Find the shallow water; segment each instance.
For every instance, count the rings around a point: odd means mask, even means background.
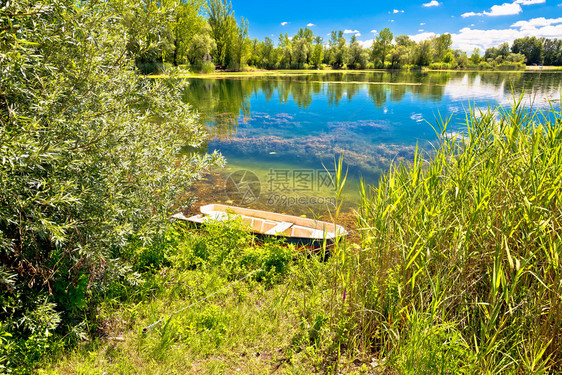
[[[334,196],[326,169],[333,170],[334,158],[342,155],[350,173],[345,196],[347,208],[357,206],[359,199],[359,178],[374,186],[392,163],[410,160],[417,146],[430,152],[437,138],[435,131],[439,118],[450,118],[449,131],[462,132],[466,110],[471,106],[485,110],[498,106],[510,106],[523,93],[525,106],[536,108],[547,108],[550,99],[555,106],[559,106],[562,83],[562,72],[447,72],[443,73],[399,72],[337,72],[331,73],[292,74],[274,77],[223,79],[190,79],[190,86],[184,93],[184,100],[198,110],[202,120],[208,124],[213,139],[208,145],[209,151],[218,150],[227,158],[228,168],[217,172],[224,181],[224,187],[201,199],[206,203],[220,200],[239,205],[294,213],[319,212],[333,205]]]

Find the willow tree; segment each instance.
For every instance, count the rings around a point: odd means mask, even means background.
[[[134,74],[134,63],[127,53],[127,30],[119,18],[113,1],[95,0],[80,2],[73,0],[18,0],[0,8],[0,303],[0,369],[16,365],[25,366],[44,353],[50,335],[55,331],[65,332],[67,339],[83,334],[80,328],[95,302],[95,298],[116,279],[133,281],[137,278],[125,261],[132,242],[149,242],[158,235],[173,210],[189,202],[177,197],[208,167],[220,161],[220,155],[200,153],[181,155],[183,145],[195,149],[203,147],[207,132],[188,107],[180,99],[182,82],[148,81]],[[11,345],[1,344],[7,336]],[[139,5],[130,0],[128,6]]]

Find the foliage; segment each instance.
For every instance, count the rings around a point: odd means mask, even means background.
[[[346,41],[344,35],[343,31],[331,31],[331,38],[329,42],[329,50],[326,56],[329,60],[329,64],[336,68],[342,68],[347,60],[348,56],[348,49]]]
[[[441,145],[427,162],[419,152],[411,165],[396,165],[372,192],[364,192],[358,223],[362,237],[362,248],[347,255],[340,284],[347,292],[347,301],[342,308],[356,347],[375,350],[380,358],[386,357],[401,374],[425,369],[430,373],[448,370],[463,373],[543,373],[560,370],[562,336],[560,316],[562,286],[560,226],[562,222],[561,197],[562,185],[562,113],[554,109],[545,113],[529,111],[516,102],[512,108],[486,111],[471,110],[467,115],[465,133],[451,133],[446,120],[440,123]]]
[[[256,244],[252,235],[246,230],[241,222],[233,219],[226,222],[210,222],[205,225],[205,234],[194,233],[179,225],[169,231],[166,235],[167,240],[153,247],[149,247],[142,253],[152,253],[157,252],[163,255],[158,264],[166,264],[178,269],[193,269],[197,268],[218,270],[221,274],[230,279],[241,277],[253,270],[262,269],[255,276],[256,280],[272,283],[281,278],[288,272],[294,248],[273,240],[262,244]],[[136,264],[146,267],[142,256],[137,258]]]
[[[203,63],[201,67],[201,72],[208,74],[213,73],[215,70],[215,65],[211,62],[207,61]]]
[[[216,51],[215,62],[219,65],[227,66],[231,64],[233,60],[231,53],[235,47],[234,42],[237,37],[237,26],[231,3],[224,0],[208,0],[208,22],[211,28],[212,35],[216,45]]]
[[[72,352],[63,352],[44,364],[38,373],[45,374],[72,373],[115,373],[128,374],[213,372],[234,373],[267,373],[272,372],[306,373],[323,372],[322,351],[331,344],[328,320],[330,306],[326,297],[331,291],[328,274],[332,265],[315,256],[297,255],[289,248],[273,243],[257,245],[243,232],[238,232],[239,223],[232,222],[225,225],[217,225],[209,231],[186,231],[182,224],[167,232],[159,246],[170,263],[147,274],[146,282],[134,288],[128,285],[118,296],[107,295],[99,311],[99,320],[105,336],[77,346]],[[211,264],[214,254],[225,253],[219,246],[231,246],[239,243],[244,246],[246,271],[240,276],[230,273],[219,263]],[[193,259],[187,254],[206,244],[208,262],[199,263],[195,268],[186,266]],[[270,268],[266,275],[255,273],[238,283],[230,285],[236,280],[268,264],[286,264],[286,269]],[[164,320],[143,334],[142,329],[162,318]],[[290,256],[282,262],[276,261],[288,251]],[[216,235],[231,235],[236,239],[221,238]],[[205,297],[209,298],[187,308]],[[236,247],[230,250],[240,253]]]
[[[211,61],[221,69],[241,72],[246,64],[256,68],[275,69],[305,69],[312,66],[318,69],[324,63],[338,69],[345,67],[352,69],[372,67],[379,68],[399,68],[412,65],[424,67],[434,64],[435,69],[448,69],[467,68],[469,64],[464,51],[452,49],[452,35],[445,33],[416,43],[406,35],[400,35],[395,38],[389,28],[383,28],[374,39],[370,49],[363,48],[354,35],[348,44],[342,31],[333,31],[327,46],[322,45],[322,37],[315,35],[310,28],[300,28],[292,38],[286,33],[280,35],[277,47],[268,36],[262,41],[248,38],[249,22],[243,18],[237,23],[231,2],[227,0],[167,0],[159,2],[148,0],[111,0],[122,23],[126,26],[129,38],[128,52],[134,55],[139,70],[145,74],[165,72],[165,63],[171,63],[176,66],[187,63],[199,67],[203,62]],[[480,51],[470,56],[472,68],[522,69],[522,61],[519,56],[523,56],[528,64],[562,65],[562,40],[531,37],[515,39],[511,47],[506,42],[496,47],[487,48],[482,59],[491,66],[478,66],[482,58]],[[502,65],[508,58],[510,63]],[[143,6],[133,6],[137,2]]]
[[[381,61],[383,65],[385,63],[386,57],[391,45],[393,39],[393,35],[389,28],[385,28],[380,31],[378,35],[373,42],[371,53],[371,57],[373,62]]]
[[[540,39],[538,39],[535,37],[524,37],[526,38],[515,39],[511,48],[511,51],[516,54],[520,54],[525,55],[528,64],[543,64],[543,45]]]
[[[221,161],[218,155],[201,154],[182,156],[179,149],[187,145],[196,149],[203,147],[207,132],[180,97],[182,82],[150,82],[135,74],[132,60],[127,54],[126,26],[115,20],[115,3],[103,1],[77,2],[69,0],[23,0],[10,3],[1,10],[0,65],[0,248],[5,283],[0,284],[2,332],[10,334],[10,349],[1,357],[12,366],[20,351],[37,350],[17,371],[25,371],[49,346],[49,337],[54,333],[65,333],[68,342],[83,337],[81,322],[93,315],[97,296],[115,280],[136,278],[128,265],[121,263],[132,237],[147,244],[166,226],[168,215],[173,208],[187,204],[186,200],[178,200],[178,195],[208,167]]]
[[[363,50],[356,38],[354,34],[351,39],[351,42],[349,50],[349,54],[347,64],[348,67],[352,69],[365,69],[367,65],[368,59],[368,52]]]

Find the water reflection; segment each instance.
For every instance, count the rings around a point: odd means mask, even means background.
[[[225,79],[192,79],[184,94],[184,100],[198,110],[202,119],[208,124],[214,138],[209,144],[209,149],[218,149],[232,162],[240,166],[248,165],[265,170],[272,165],[283,165],[289,168],[321,168],[332,161],[335,155],[343,154],[353,176],[364,176],[373,184],[392,162],[411,159],[416,145],[429,150],[436,136],[430,124],[435,124],[437,117],[452,115],[451,132],[460,130],[465,108],[470,104],[482,107],[509,104],[523,92],[525,104],[540,107],[548,106],[548,99],[560,99],[562,74],[554,72],[533,73],[521,72],[441,72],[433,73],[411,72],[336,72],[334,73],[292,74],[276,77]]]

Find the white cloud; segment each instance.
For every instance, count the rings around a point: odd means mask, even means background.
[[[513,15],[518,14],[523,11],[521,7],[518,3],[514,2],[516,3],[505,3],[501,5],[495,5],[491,7],[491,11],[489,12],[483,12],[484,15],[491,16],[496,16]]]
[[[482,16],[483,14],[483,13],[468,12],[464,13],[460,16],[464,18],[474,16]]]
[[[515,2],[520,4],[523,5],[531,5],[544,3],[547,1],[545,0],[516,0]]]
[[[515,15],[521,13],[522,11],[521,5],[527,6],[530,5],[545,3],[547,0],[516,0],[511,3],[504,3],[500,5],[493,5],[490,9],[490,11],[476,12],[467,12],[460,15],[464,18],[474,16],[494,16]]]
[[[432,38],[430,37],[438,36],[438,34],[431,32],[422,32],[424,33],[419,33],[415,35],[410,35],[410,39],[416,42],[419,42],[425,40]]]
[[[435,0],[431,0],[429,3],[425,3],[421,5],[424,7],[432,7],[441,5],[441,3],[439,3],[439,2]]]
[[[355,34],[360,33],[358,32],[360,31],[356,30],[345,29],[344,32],[344,34]]]
[[[288,22],[284,21],[286,22],[281,22],[281,26],[285,26],[290,22]]]
[[[361,33],[359,32],[355,34],[356,37],[360,37],[361,35]]]
[[[539,27],[543,27],[562,23],[562,17],[551,19],[547,19],[543,17],[535,18],[526,21],[519,21],[511,25],[511,27],[515,27],[520,28],[523,30],[528,30],[533,29]]]
[[[392,13],[395,14],[400,13],[404,13],[404,10],[401,10],[393,9]]]
[[[390,20],[388,21],[392,23],[395,21],[392,19]]]
[[[457,33],[452,33],[452,48],[469,52],[478,47],[482,52],[487,48],[494,47],[504,42],[512,43],[516,39],[530,36],[550,38],[559,38],[562,33],[562,23],[555,25],[551,24],[541,27],[513,29],[499,29],[481,30],[468,27],[462,29]]]
[[[371,48],[373,43],[373,39],[368,39],[370,40],[362,41],[358,41],[362,48]]]
[[[522,12],[522,8],[518,3],[514,2],[515,3],[505,3],[501,5],[495,5],[491,7],[490,11],[478,12],[479,13],[473,12],[468,12],[461,15],[464,18],[474,16],[497,16],[514,15],[518,14]]]
[[[316,26],[316,25],[312,23],[309,23],[305,26],[309,27],[313,27]]]
[[[425,24],[427,23],[423,22],[418,25],[422,26],[427,25]]]
[[[369,32],[375,34],[378,33],[376,32],[378,31],[374,29]]]
[[[418,32],[419,33],[424,32],[424,30],[423,29],[419,29]]]

